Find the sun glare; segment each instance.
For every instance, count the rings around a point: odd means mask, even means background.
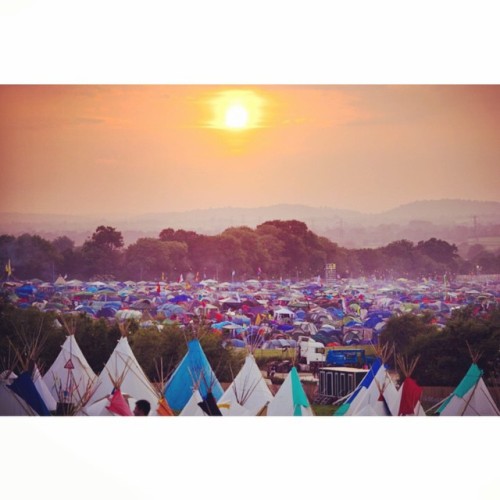
[[[238,104],[234,104],[229,107],[226,112],[225,117],[225,123],[227,128],[234,129],[240,129],[245,128],[248,122],[248,113],[246,109],[242,105]]]
[[[262,127],[262,110],[264,99],[258,94],[251,90],[240,90],[233,89],[216,92],[209,100],[212,114],[211,119],[206,125],[210,128],[232,131],[241,131],[258,128]]]

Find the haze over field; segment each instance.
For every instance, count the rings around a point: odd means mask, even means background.
[[[112,225],[122,232],[127,245],[142,237],[158,237],[161,230],[168,228],[190,230],[202,234],[212,235],[220,233],[229,227],[246,226],[253,228],[266,221],[295,219],[305,222],[311,230],[349,248],[372,247],[381,246],[402,238],[416,242],[433,237],[438,237],[457,244],[478,242],[476,238],[482,238],[481,243],[494,249],[500,247],[500,203],[459,200],[417,201],[379,214],[368,214],[352,210],[342,210],[333,208],[286,204],[252,208],[229,207],[178,212],[153,213],[128,216],[116,214],[85,216],[80,215],[0,213],[0,233],[19,236],[24,233],[39,234],[49,239],[64,235],[69,236],[78,245],[91,235],[98,225]]]

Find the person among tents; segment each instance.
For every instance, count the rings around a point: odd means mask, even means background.
[[[151,406],[151,404],[146,400],[143,399],[136,401],[135,407],[133,411],[134,416],[148,416],[150,412]]]

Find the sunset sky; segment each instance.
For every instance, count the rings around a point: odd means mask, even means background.
[[[414,200],[453,198],[498,201],[500,190],[500,86],[328,85],[211,86],[207,85],[0,85],[0,152],[1,174],[0,212],[68,213],[77,214],[166,212],[215,207],[252,207],[289,203],[380,212]]]

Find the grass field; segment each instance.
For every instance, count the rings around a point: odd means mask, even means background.
[[[284,350],[276,349],[255,349],[254,356],[256,360],[287,359],[291,360],[295,357],[296,353],[295,348],[289,348]],[[359,346],[358,344],[353,346],[326,347],[326,351],[338,349],[347,350],[360,349],[364,349],[365,355],[370,356],[375,356],[376,354],[374,346],[370,345]]]
[[[311,406],[316,416],[331,416],[337,411],[338,407],[339,406],[331,405],[320,405],[312,404]]]

